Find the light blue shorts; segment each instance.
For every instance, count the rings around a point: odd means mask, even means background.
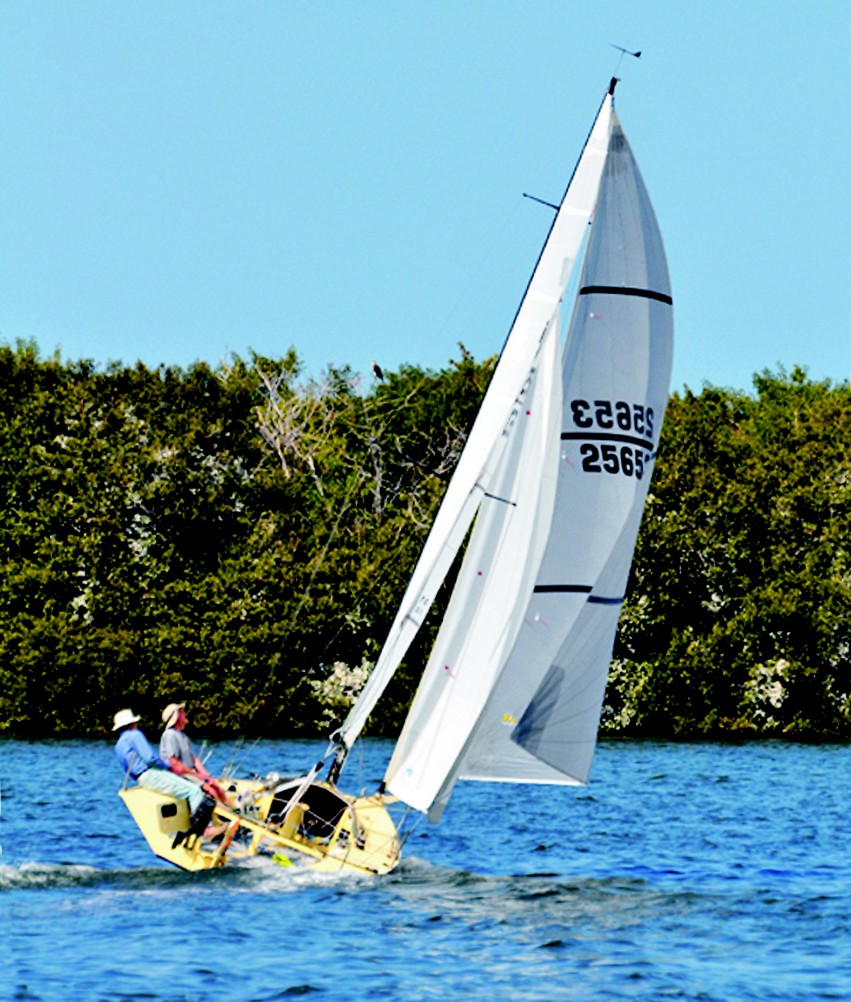
[[[188,800],[190,808],[190,813],[194,813],[203,801],[205,796],[200,786],[174,773],[154,768],[149,768],[138,777],[137,782],[142,786]]]

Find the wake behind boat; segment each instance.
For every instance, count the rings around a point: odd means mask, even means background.
[[[612,80],[548,234],[479,411],[374,670],[322,760],[300,779],[232,780],[233,807],[216,806],[214,819],[224,831],[209,843],[200,832],[175,845],[175,832],[188,830],[187,803],[142,787],[126,787],[120,793],[155,854],[187,870],[207,868],[259,853],[319,869],[385,873],[397,866],[403,840],[386,808],[398,801],[438,822],[458,779],[577,785],[588,781],[614,639],[664,416],[671,370],[673,331],[671,292],[662,241],[649,198],[614,107]],[[465,540],[465,553],[449,603],[408,716],[379,790],[373,796],[350,796],[336,786],[346,758],[414,638]],[[561,342],[562,302],[584,245],[585,253],[567,337]],[[317,778],[330,762],[326,781]]]

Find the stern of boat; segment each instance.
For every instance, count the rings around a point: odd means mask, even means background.
[[[188,802],[141,786],[120,789],[119,795],[145,838],[149,846],[156,856],[185,870],[192,871],[212,868],[224,864],[224,853],[200,852],[197,838],[177,846],[173,844],[178,833],[189,829],[190,813]]]

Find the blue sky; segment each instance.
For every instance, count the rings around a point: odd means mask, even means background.
[[[465,345],[480,359],[499,351],[551,217],[521,193],[558,200],[618,58],[610,42],[642,50],[641,59],[623,59],[616,102],[663,228],[674,290],[676,341],[673,387],[700,389],[704,382],[749,390],[753,372],[803,364],[813,378],[845,382],[851,373],[849,157],[851,153],[851,2],[567,0],[440,0],[312,3],[121,0],[0,0],[0,342],[34,339],[44,355],[185,366],[199,359],[215,365],[249,349],[278,357],[293,345],[314,377],[330,362],[367,374],[372,357],[391,370],[405,362],[440,369]]]

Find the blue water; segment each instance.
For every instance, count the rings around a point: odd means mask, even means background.
[[[409,840],[403,865],[387,878],[329,876],[290,872],[260,859],[243,868],[189,875],[154,860],[115,793],[121,777],[108,743],[0,743],[0,924],[0,999],[277,1000],[304,996],[318,1000],[607,1000],[795,1000],[851,998],[851,884],[846,807],[851,769],[851,747],[768,744],[736,746],[650,743],[602,744],[588,789],[464,784],[458,787],[440,826],[420,825]],[[211,765],[238,762],[244,771],[294,771],[313,763],[322,746],[287,742],[213,746]],[[356,788],[380,778],[390,745],[365,741],[344,774],[344,787]]]

